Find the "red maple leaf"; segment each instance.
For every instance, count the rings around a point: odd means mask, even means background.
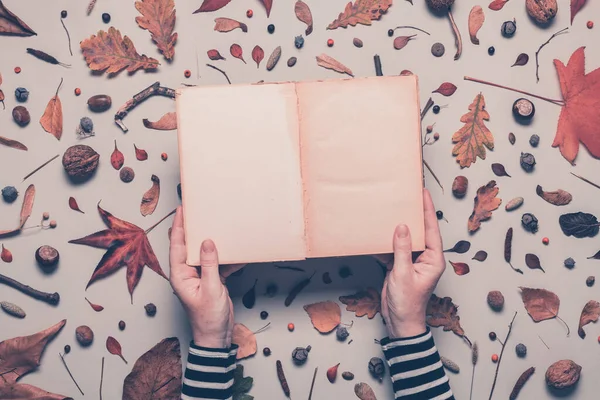
[[[559,147],[563,157],[573,164],[578,153],[580,140],[594,157],[600,158],[600,68],[585,75],[585,60],[584,47],[579,47],[571,56],[566,66],[559,60],[554,60],[560,83],[564,104],[558,122],[557,132],[552,147]]]
[[[109,229],[100,231],[79,239],[69,241],[69,243],[86,245],[107,250],[97,266],[85,289],[95,282],[111,274],[123,266],[127,265],[127,272],[126,276],[129,292],[131,296],[141,277],[145,265],[164,278],[168,280],[161,268],[146,235],[159,223],[164,219],[145,231],[133,224],[117,218],[101,208],[98,203],[98,210],[102,219]]]

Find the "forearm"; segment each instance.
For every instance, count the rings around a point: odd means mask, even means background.
[[[213,399],[217,400],[226,399],[231,399],[236,357],[238,347],[234,345],[227,349],[223,349],[199,347],[191,343],[189,350],[182,392],[182,399],[186,400],[197,399]]]
[[[431,333],[427,327],[426,332],[416,336],[398,339],[392,339],[386,338],[381,341],[382,348],[388,363],[396,399],[411,400],[433,399],[438,400],[455,400],[450,387]]]

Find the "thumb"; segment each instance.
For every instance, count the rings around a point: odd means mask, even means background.
[[[408,226],[401,224],[396,227],[393,239],[394,261],[394,269],[398,272],[412,266],[412,246],[410,232]]]
[[[216,285],[220,285],[221,283],[219,275],[218,254],[215,244],[212,240],[209,239],[202,242],[200,253],[201,279],[204,283],[210,286]]]

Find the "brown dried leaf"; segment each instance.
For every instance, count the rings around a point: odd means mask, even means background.
[[[3,4],[2,0],[0,0],[0,35],[21,36],[30,36],[37,35],[29,26],[18,17],[6,8]]]
[[[143,216],[151,215],[155,210],[159,200],[160,194],[160,180],[156,175],[152,175],[151,179],[153,183],[151,188],[144,194],[141,202],[140,211]]]
[[[519,66],[523,66],[527,64],[529,60],[529,58],[528,54],[524,53],[520,53],[522,54],[519,54],[513,65],[510,67]]]
[[[453,268],[455,273],[460,276],[468,274],[470,271],[469,265],[465,263],[461,262],[456,262],[449,261]]]
[[[123,166],[124,162],[124,157],[123,153],[118,150],[116,140],[115,141],[115,145],[113,153],[111,155],[111,165],[112,165],[114,169],[118,170]]]
[[[374,392],[370,386],[366,383],[362,382],[361,383],[357,383],[354,388],[354,391],[357,397],[361,400],[377,400],[377,399]]]
[[[138,0],[135,4],[136,9],[143,15],[135,17],[137,24],[143,29],[147,29],[151,34],[152,39],[156,44],[159,50],[167,60],[172,60],[174,56],[174,46],[178,38],[178,34],[173,32],[176,20],[176,14],[174,0]]]
[[[438,93],[443,95],[444,96],[448,97],[454,94],[457,89],[457,87],[453,84],[449,82],[444,82],[435,90],[431,93]]]
[[[128,363],[122,354],[122,348],[120,344],[114,337],[110,336],[108,336],[106,342],[106,347],[109,352],[111,354],[119,356],[126,364]]]
[[[125,379],[123,386],[123,399],[130,400],[146,400],[150,399],[173,400],[179,400],[181,396],[182,376],[181,353],[179,340],[176,337],[164,339],[159,343],[142,355],[135,363],[132,370]]]
[[[307,25],[305,32],[306,36],[310,35],[313,30],[313,19],[311,11],[308,5],[301,0],[297,0],[295,4],[295,13],[298,19],[299,20]]]
[[[349,25],[354,26],[358,24],[371,25],[371,20],[379,20],[384,13],[386,13],[393,2],[392,0],[355,0],[354,5],[351,1],[346,5],[345,10],[339,14],[338,18],[331,23],[326,29],[335,29],[339,27],[345,28]]]
[[[63,117],[62,104],[57,92],[57,94],[51,98],[47,105],[44,113],[40,119],[40,123],[43,129],[47,132],[51,134],[59,140],[60,140],[63,132]]]
[[[500,11],[509,0],[494,0],[488,5],[489,9],[496,11]]]
[[[476,45],[479,45],[479,40],[477,37],[478,32],[481,28],[485,20],[485,16],[482,7],[477,5],[471,9],[468,20],[468,26],[470,38],[471,42]]]
[[[256,45],[253,49],[252,53],[252,57],[255,62],[256,62],[257,66],[258,69],[259,67],[259,66],[264,57],[264,52],[262,48],[260,46]]]
[[[468,167],[475,162],[477,157],[485,160],[486,156],[485,146],[492,151],[494,147],[494,139],[492,134],[485,125],[484,121],[489,120],[490,116],[485,109],[485,100],[482,94],[479,93],[469,107],[469,112],[463,115],[460,121],[466,124],[452,135],[452,142],[456,144],[451,152],[456,157],[461,167]]]
[[[317,63],[320,66],[327,69],[331,69],[337,72],[342,73],[348,74],[349,76],[354,77],[353,73],[350,69],[333,58],[325,54],[322,54],[316,57]]]
[[[37,368],[40,364],[41,356],[48,342],[53,339],[64,326],[67,320],[63,320],[56,324],[31,336],[17,337],[0,342],[0,375],[3,379],[3,383],[14,383],[21,377]],[[0,394],[2,389],[4,385],[0,385]]]
[[[21,210],[20,215],[20,229],[23,228],[28,219],[31,215],[34,203],[35,195],[35,186],[32,184],[27,188],[25,193]]]
[[[80,45],[84,56],[89,68],[95,71],[104,71],[110,74],[116,73],[126,68],[128,72],[132,73],[140,69],[151,70],[156,69],[160,63],[156,59],[150,58],[144,55],[139,55],[132,41],[126,36],[122,37],[120,31],[111,26],[107,32],[100,30],[97,35],[93,35],[89,38],[83,40]]]
[[[104,307],[98,304],[97,304],[90,302],[86,297],[85,299],[93,310],[97,312],[100,312],[104,310]]]
[[[244,32],[248,31],[247,25],[243,23],[233,19],[227,18],[216,18],[215,23],[214,30],[221,32],[229,32],[235,29],[240,28]]]
[[[560,189],[552,192],[545,192],[540,185],[537,185],[536,190],[536,194],[542,198],[549,203],[557,206],[568,205],[572,200],[572,195],[568,192],[564,190]]]
[[[230,54],[235,58],[237,58],[241,60],[246,64],[246,63],[243,57],[243,51],[240,45],[233,43],[230,47]]]
[[[28,149],[25,145],[15,140],[0,136],[0,145],[3,145],[15,149],[27,151]]]
[[[451,248],[444,250],[444,252],[454,252],[459,254],[463,254],[470,250],[471,244],[469,241],[464,240],[460,240]]]
[[[252,356],[256,354],[257,348],[256,336],[253,332],[244,325],[240,323],[235,323],[233,330],[232,339],[232,343],[233,343],[239,346],[236,359],[239,360]]]
[[[369,319],[372,319],[377,313],[381,311],[381,300],[380,293],[375,289],[370,287],[365,290],[363,290],[351,295],[339,297],[339,301],[346,306],[346,310],[354,312],[358,318],[367,315]]]
[[[534,254],[530,253],[527,253],[525,257],[525,261],[528,268],[533,269],[539,269],[543,271],[545,273],[544,269],[542,268],[541,263],[538,256]]]
[[[522,287],[520,287],[521,291],[522,300],[528,313],[535,322],[538,322],[557,317],[560,304],[560,300],[556,294],[545,289],[537,289]]]
[[[393,45],[396,50],[400,50],[405,47],[408,43],[417,34],[412,34],[414,35],[406,36],[400,36],[394,39],[393,44]]]
[[[204,0],[200,8],[193,12],[195,13],[206,12],[210,12],[218,10],[222,8],[228,4],[231,0]]]
[[[136,159],[139,161],[144,161],[148,159],[148,155],[147,153],[144,149],[136,148],[138,147],[134,144],[135,153],[136,155]]]
[[[71,397],[51,393],[37,387],[27,384],[14,383],[10,384],[6,384],[0,385],[0,399],[33,400],[71,400]]]
[[[497,176],[502,177],[504,176],[511,177],[506,171],[505,166],[499,163],[493,163],[491,166],[493,173]]]
[[[582,310],[579,322],[578,333],[581,338],[585,338],[586,334],[582,327],[592,322],[597,322],[600,315],[600,302],[593,300],[589,300],[586,304]]]
[[[308,314],[315,329],[322,333],[329,333],[335,329],[341,322],[341,309],[337,303],[330,301],[321,302],[305,305],[304,309]]]
[[[486,251],[482,250],[480,250],[474,255],[472,259],[475,260],[482,262],[486,260],[488,256],[488,254]]]
[[[570,4],[571,18],[570,16],[571,26],[572,24],[574,19],[577,14],[586,3],[587,0],[571,0]]]
[[[146,128],[160,130],[172,130],[177,129],[177,116],[176,112],[169,112],[164,115],[156,122],[149,121],[148,119],[143,119],[143,123]]]
[[[276,66],[281,56],[282,51],[281,46],[279,46],[274,49],[267,62],[266,68],[269,72],[270,71]]]
[[[272,9],[273,0],[261,0],[261,1],[265,8],[266,9],[267,17],[268,18],[270,17],[271,7]]]
[[[79,207],[77,202],[75,198],[74,197],[70,197],[68,201],[69,206],[72,210],[80,212],[80,213],[85,214]]]
[[[210,60],[216,61],[217,60],[225,60],[225,58],[220,54],[218,50],[214,49],[212,49],[207,51],[207,54]]]
[[[442,326],[444,331],[451,331],[460,337],[464,337],[464,331],[460,324],[460,317],[457,315],[458,307],[454,305],[450,297],[439,298],[433,293],[427,305],[426,316],[426,321],[429,326],[434,327],[438,327]]]
[[[477,190],[477,194],[474,201],[474,209],[468,220],[468,228],[469,232],[474,232],[479,229],[481,222],[490,218],[492,214],[492,211],[496,210],[502,202],[502,199],[496,197],[499,191],[499,187],[496,187],[496,182],[493,180],[481,187]]]

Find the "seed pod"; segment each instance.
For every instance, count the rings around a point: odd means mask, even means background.
[[[282,364],[280,360],[277,360],[276,363],[277,376],[283,391],[284,391],[285,396],[289,398],[290,396],[290,391],[288,383],[283,370]]]
[[[524,213],[521,220],[523,228],[526,230],[532,233],[536,233],[538,230],[538,220],[533,214],[529,213]]]
[[[382,381],[385,373],[385,367],[384,363],[382,359],[378,357],[374,357],[372,358],[371,358],[368,365],[368,369],[372,376],[376,378],[380,381]]]
[[[352,372],[348,371],[343,371],[341,375],[344,380],[350,381],[354,379],[354,374]]]
[[[87,102],[89,109],[94,112],[102,112],[106,111],[110,108],[112,104],[112,100],[110,96],[106,95],[96,95],[89,98]]]
[[[297,60],[297,58],[295,57],[290,57],[287,61],[287,63],[288,67],[292,67],[296,64]]]
[[[358,48],[362,48],[363,46],[363,42],[362,40],[358,38],[354,38],[353,41],[354,46]]]
[[[304,39],[302,35],[298,35],[300,36],[296,36],[294,40],[294,44],[297,49],[301,49],[304,45]]]
[[[29,92],[26,88],[21,87],[17,87],[15,90],[15,97],[18,102],[25,102],[28,100]]]
[[[59,259],[59,252],[54,248],[48,245],[43,245],[36,250],[35,257],[38,263],[42,268],[47,269],[53,267],[58,263]]]
[[[506,204],[505,209],[507,211],[512,211],[518,208],[523,204],[524,200],[522,197],[517,197],[513,199],[512,199]]]
[[[459,373],[460,369],[458,365],[453,361],[443,356],[440,356],[441,361],[443,366],[448,370],[454,373]]]
[[[515,384],[515,385],[509,397],[509,400],[516,400],[518,396],[519,393],[524,385],[535,371],[535,367],[532,367],[523,372]]]
[[[535,158],[532,154],[528,153],[521,153],[520,160],[520,164],[523,169],[527,172],[532,172],[536,163]]]
[[[85,347],[89,346],[93,342],[94,336],[92,329],[85,325],[83,325],[76,328],[76,338],[77,340],[80,344],[81,345]]]
[[[29,112],[24,106],[16,106],[12,111],[12,115],[14,120],[19,126],[24,127],[28,125],[31,119]]]
[[[12,252],[5,247],[3,243],[0,247],[1,251],[0,252],[0,259],[5,262],[7,263],[11,263],[13,261],[13,257]]]
[[[0,303],[0,307],[8,314],[21,319],[26,317],[26,314],[24,310],[18,306],[12,303],[4,301],[3,301],[1,302]]]

